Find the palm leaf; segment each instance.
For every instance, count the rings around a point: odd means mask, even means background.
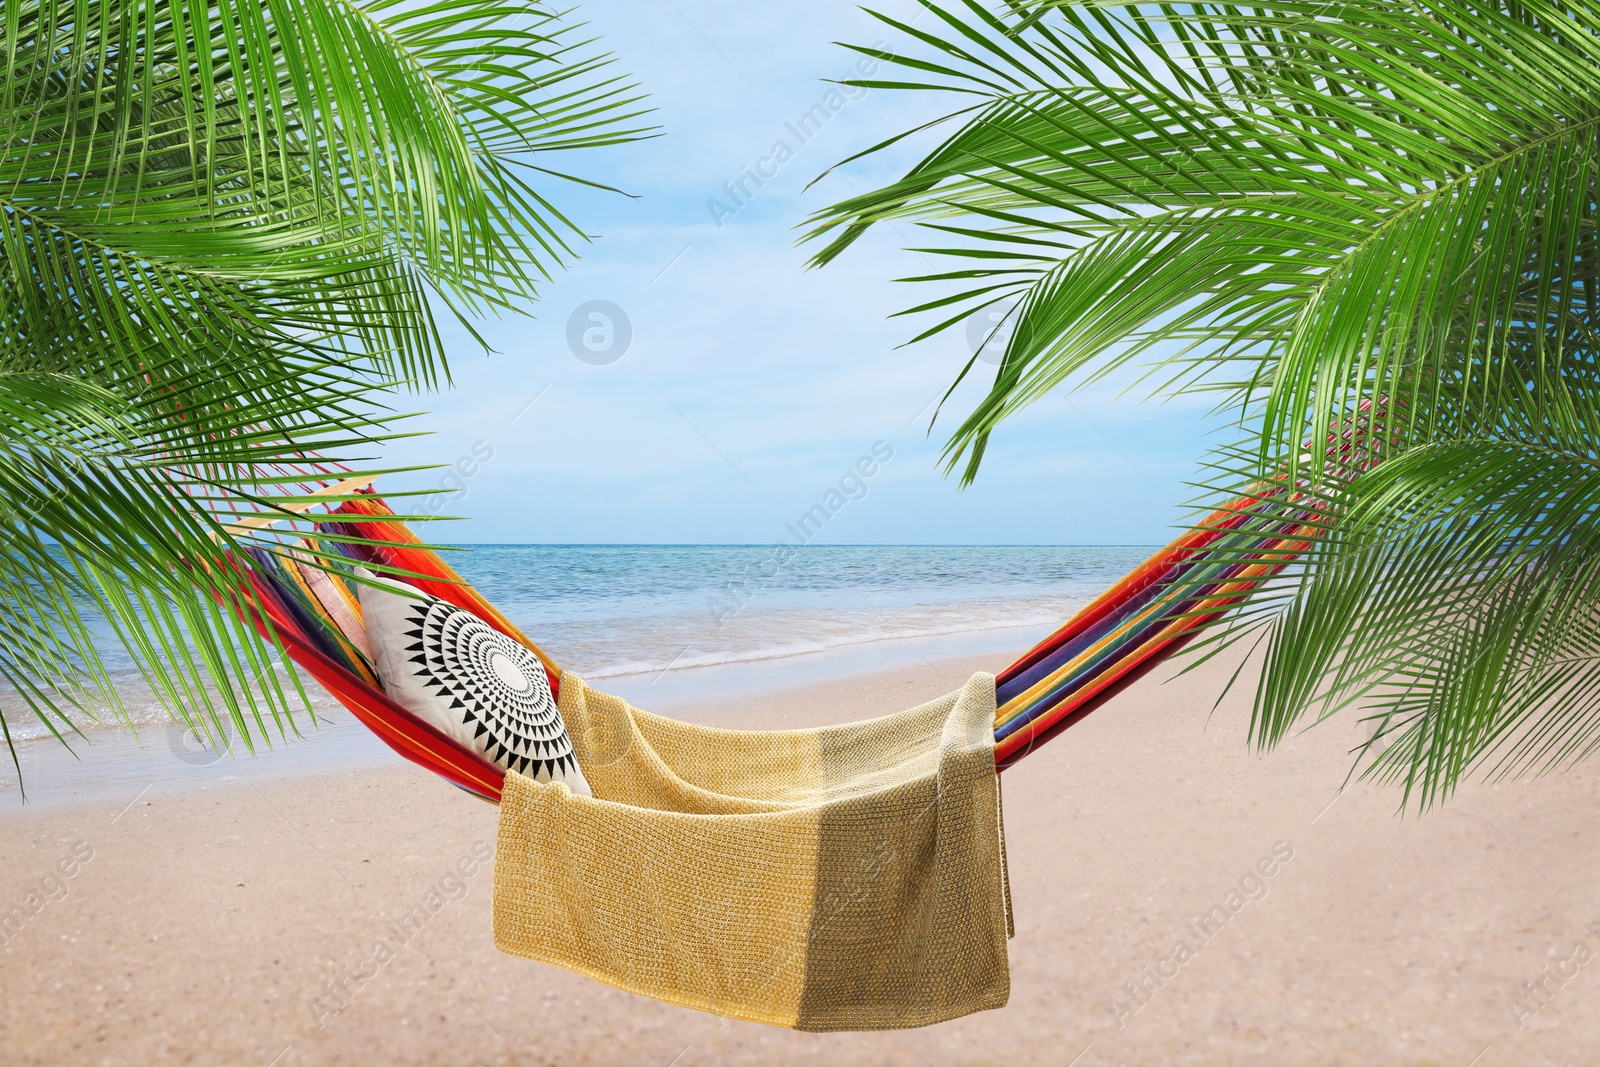
[[[973,0],[922,1],[939,26],[878,57],[915,75],[919,94],[950,94],[949,132],[897,180],[817,212],[815,264],[831,262],[878,221],[908,220],[945,239],[924,250],[959,265],[919,278],[937,294],[911,310],[939,314],[929,333],[948,328],[970,310],[1004,300],[1015,326],[988,392],[952,433],[945,460],[970,482],[999,424],[1053,389],[1140,363],[1156,390],[1212,390],[1250,436],[1248,447],[1219,453],[1217,487],[1234,492],[1269,478],[1293,484],[1332,523],[1301,566],[1257,594],[1214,642],[1266,635],[1254,737],[1273,744],[1302,716],[1364,706],[1378,724],[1369,773],[1403,780],[1418,804],[1444,797],[1471,767],[1508,771],[1566,764],[1593,748],[1600,686],[1587,637],[1596,591],[1587,569],[1600,488],[1590,477],[1596,446],[1594,290],[1600,279],[1600,13],[1582,4],[1464,2],[1231,5],[1018,4],[992,11]],[[1304,445],[1367,404],[1383,410],[1362,475]]]
[[[184,720],[217,733],[224,715],[247,747],[294,730],[290,698],[270,666],[282,657],[232,610],[254,596],[228,558],[245,537],[228,526],[343,467],[372,468],[372,456],[400,427],[393,396],[449,380],[435,309],[461,316],[526,308],[585,238],[557,206],[559,185],[588,182],[553,161],[648,135],[641,98],[579,24],[540,3],[468,0],[427,3],[279,0],[247,5],[159,0],[34,0],[5,5],[0,41],[0,317],[0,427],[1,551],[0,674],[26,705],[64,736],[96,704],[119,704],[95,643],[102,621],[123,641],[155,692]]]

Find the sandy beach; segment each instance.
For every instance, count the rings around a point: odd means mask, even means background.
[[[981,1064],[1562,1065],[1600,1062],[1600,857],[1590,835],[1600,796],[1600,766],[1535,781],[1470,786],[1440,812],[1398,818],[1398,791],[1356,784],[1340,793],[1358,726],[1334,722],[1259,758],[1245,748],[1248,703],[1238,694],[1211,710],[1231,665],[1218,664],[1175,679],[1165,668],[1003,776],[1016,926],[1008,1008],[902,1033],[812,1035],[765,1028],[659,1004],[495,951],[490,938],[490,866],[478,861],[494,843],[497,811],[367,743],[348,721],[266,756],[159,778],[111,744],[88,753],[66,788],[49,789],[51,761],[30,767],[31,803],[8,793],[0,817],[0,902],[28,916],[0,937],[0,1044],[6,1064],[550,1064],[682,1067],[704,1064]],[[661,710],[710,723],[756,729],[844,721],[910,706],[1010,657],[955,659],[691,705],[680,692]],[[424,928],[342,999],[330,996],[333,981],[360,970],[395,917],[431,899],[438,905]],[[159,735],[143,751],[173,763]],[[110,758],[118,773],[94,778],[98,758]]]

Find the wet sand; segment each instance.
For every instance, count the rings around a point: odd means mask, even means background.
[[[1600,850],[1595,849],[1600,763],[1537,781],[1470,786],[1439,812],[1397,818],[1398,791],[1356,784],[1339,795],[1358,726],[1329,723],[1260,758],[1244,747],[1249,704],[1239,694],[1210,710],[1231,666],[1219,664],[1167,682],[1161,671],[1003,775],[1016,926],[1008,1008],[904,1033],[810,1035],[777,1030],[654,1003],[552,968],[498,954],[491,943],[489,865],[474,861],[494,841],[496,811],[337,726],[260,760],[153,771],[149,758],[175,759],[158,736],[137,759],[104,744],[51,789],[49,757],[30,764],[33,803],[0,796],[0,908],[26,913],[0,934],[0,1059],[7,1064],[551,1064],[689,1067],[702,1064],[931,1065],[1026,1064],[1519,1065],[1600,1063]],[[910,706],[1010,657],[957,660],[661,710],[717,725],[764,728],[848,721]],[[360,972],[394,920],[434,895],[440,903],[424,927],[338,998],[330,991],[343,972]],[[119,770],[94,780],[97,757]]]

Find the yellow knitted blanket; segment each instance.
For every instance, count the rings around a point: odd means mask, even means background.
[[[1006,941],[1011,931],[998,780],[993,757],[994,677],[977,673],[957,692],[897,715],[839,727],[766,732],[713,729],[653,716],[587,687],[570,671],[562,676],[559,705],[594,797],[508,773],[501,810],[494,887],[494,940],[502,951],[571,969],[618,988],[721,1015],[805,1030],[863,1030],[922,1026],[1005,1004],[1010,990]]]

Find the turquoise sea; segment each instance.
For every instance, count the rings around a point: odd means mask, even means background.
[[[1000,630],[1035,629],[1042,635],[1153,552],[1151,547],[917,546],[668,546],[498,545],[476,547],[449,556],[460,572],[562,663],[593,679],[784,658],[876,642],[911,643],[949,635]]]

